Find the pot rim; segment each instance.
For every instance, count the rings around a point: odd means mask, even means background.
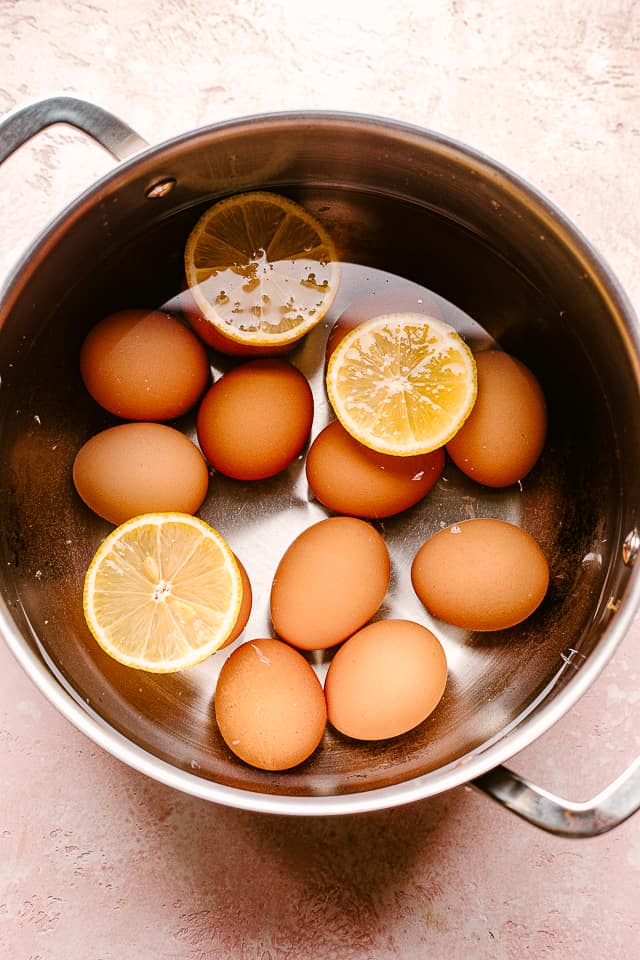
[[[166,785],[199,798],[242,809],[275,814],[304,815],[347,814],[394,807],[429,797],[462,785],[504,763],[545,733],[580,699],[602,671],[630,627],[640,603],[640,581],[637,571],[632,569],[619,610],[612,611],[595,650],[577,665],[567,656],[552,679],[524,711],[493,738],[454,762],[404,782],[357,792],[332,795],[272,795],[224,785],[174,766],[145,750],[108,725],[64,681],[46,655],[24,609],[23,614],[31,630],[36,650],[26,644],[4,599],[0,595],[0,634],[16,659],[38,689],[62,715],[93,742],[130,767]],[[104,189],[128,178],[131,171],[155,160],[170,160],[173,152],[211,134],[285,124],[320,123],[364,126],[407,139],[417,145],[428,144],[472,163],[478,171],[505,184],[533,209],[582,263],[608,303],[610,311],[622,319],[621,329],[627,340],[627,354],[632,362],[640,393],[640,338],[633,308],[613,272],[583,233],[557,206],[521,176],[481,152],[457,140],[419,126],[385,117],[342,111],[305,110],[253,114],[199,127],[164,141],[120,163],[70,202],[39,234],[15,264],[0,292],[0,309],[10,311],[12,296],[27,283],[31,257],[39,248],[54,241],[56,233],[72,216],[80,216],[84,205]],[[576,673],[546,705],[543,700],[560,676],[570,669]]]

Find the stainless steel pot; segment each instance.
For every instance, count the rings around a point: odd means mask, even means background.
[[[4,288],[0,305],[0,631],[17,659],[44,695],[89,738],[138,770],[192,795],[251,810],[292,814],[338,814],[402,804],[471,782],[526,819],[560,835],[592,835],[610,829],[640,807],[640,761],[590,803],[569,803],[523,780],[500,765],[553,725],[590,686],[627,630],[640,602],[637,570],[640,456],[640,342],[637,322],[620,286],[595,251],[559,211],[516,175],[467,147],[414,127],[370,117],[335,113],[273,114],[213,125],[150,149],[130,128],[95,105],[58,97],[20,109],[0,123],[0,160],[50,123],[65,122],[82,129],[123,162],[64,211],[25,254]],[[548,396],[551,427],[547,451],[520,489],[498,492],[474,488],[449,465],[444,480],[421,506],[383,525],[394,563],[394,599],[384,612],[423,617],[406,585],[409,547],[444,522],[471,515],[510,516],[538,537],[550,560],[553,582],[544,604],[528,623],[505,633],[469,635],[435,626],[447,649],[451,670],[446,697],[432,718],[412,733],[385,744],[351,744],[329,729],[323,748],[297,770],[275,775],[251,769],[231,758],[216,729],[211,705],[220,658],[170,678],[129,671],[103,656],[87,632],[81,610],[81,587],[87,563],[109,527],[84,508],[71,486],[71,462],[82,441],[111,421],[85,395],[76,369],[79,344],[91,324],[114,308],[168,302],[179,289],[183,241],[203,206],[225,194],[257,188],[286,192],[318,214],[334,234],[344,261],[400,275],[428,287],[472,316],[485,336],[493,337],[535,370]],[[258,602],[250,630],[269,629],[261,606],[282,548],[301,527],[324,514],[310,499],[295,464],[285,476],[253,485],[223,481],[201,513],[225,533],[249,565]],[[314,333],[292,357],[315,385],[318,430],[328,413],[321,389],[325,328]],[[211,356],[215,369],[225,370],[225,360]]]

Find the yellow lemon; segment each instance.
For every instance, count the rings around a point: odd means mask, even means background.
[[[298,340],[322,320],[334,299],[339,280],[339,267],[335,245],[324,227],[300,205],[285,197],[267,192],[252,192],[229,197],[215,204],[202,215],[190,233],[185,250],[185,273],[192,297],[205,322],[197,325],[198,332],[207,340],[206,323],[212,327],[212,338],[217,333],[227,340],[250,347],[284,347]]]
[[[424,454],[442,446],[457,432],[473,408],[477,392],[476,366],[472,353],[454,329],[442,320],[416,313],[398,313],[379,316],[357,326],[342,339],[330,357],[326,379],[328,395],[337,417],[348,432],[363,445],[382,453],[401,456]]]
[[[87,571],[84,588],[84,614],[90,630],[101,647],[116,660],[131,667],[158,673],[174,672],[198,663],[223,645],[236,625],[242,598],[241,575],[232,551],[220,534],[198,518],[182,513],[156,513],[138,516],[117,527],[101,544]]]

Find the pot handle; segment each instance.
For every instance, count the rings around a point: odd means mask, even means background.
[[[624,773],[591,800],[580,802],[569,801],[554,795],[504,767],[499,766],[472,781],[473,785],[482,790],[509,810],[536,826],[551,833],[566,837],[593,837],[604,833],[621,824],[640,808],[640,757],[637,757]]]
[[[129,126],[111,113],[89,102],[71,97],[61,96],[38,101],[15,110],[0,120],[0,163],[34,135],[51,125],[58,123],[66,123],[88,134],[118,160],[125,160],[131,155],[147,148],[148,144]]]

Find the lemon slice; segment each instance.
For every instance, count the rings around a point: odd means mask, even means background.
[[[254,346],[283,346],[295,342],[323,319],[334,298],[340,278],[335,245],[324,227],[300,205],[282,196],[266,192],[252,192],[229,197],[215,204],[204,213],[189,235],[185,250],[186,278],[197,307],[205,319],[228,340]]]
[[[427,453],[444,445],[458,430],[471,411],[476,399],[477,383],[475,362],[471,351],[452,327],[436,318],[414,313],[399,313],[379,316],[361,324],[346,335],[335,349],[328,364],[326,381],[329,398],[337,417],[348,432],[357,440],[368,447],[384,454],[406,456]]]
[[[233,553],[220,534],[198,518],[179,513],[156,513],[138,516],[120,525],[102,543],[89,566],[84,585],[84,614],[90,630],[105,652],[123,664],[150,672],[169,673],[189,667],[204,659],[224,644],[236,623],[242,599],[242,580]]]

